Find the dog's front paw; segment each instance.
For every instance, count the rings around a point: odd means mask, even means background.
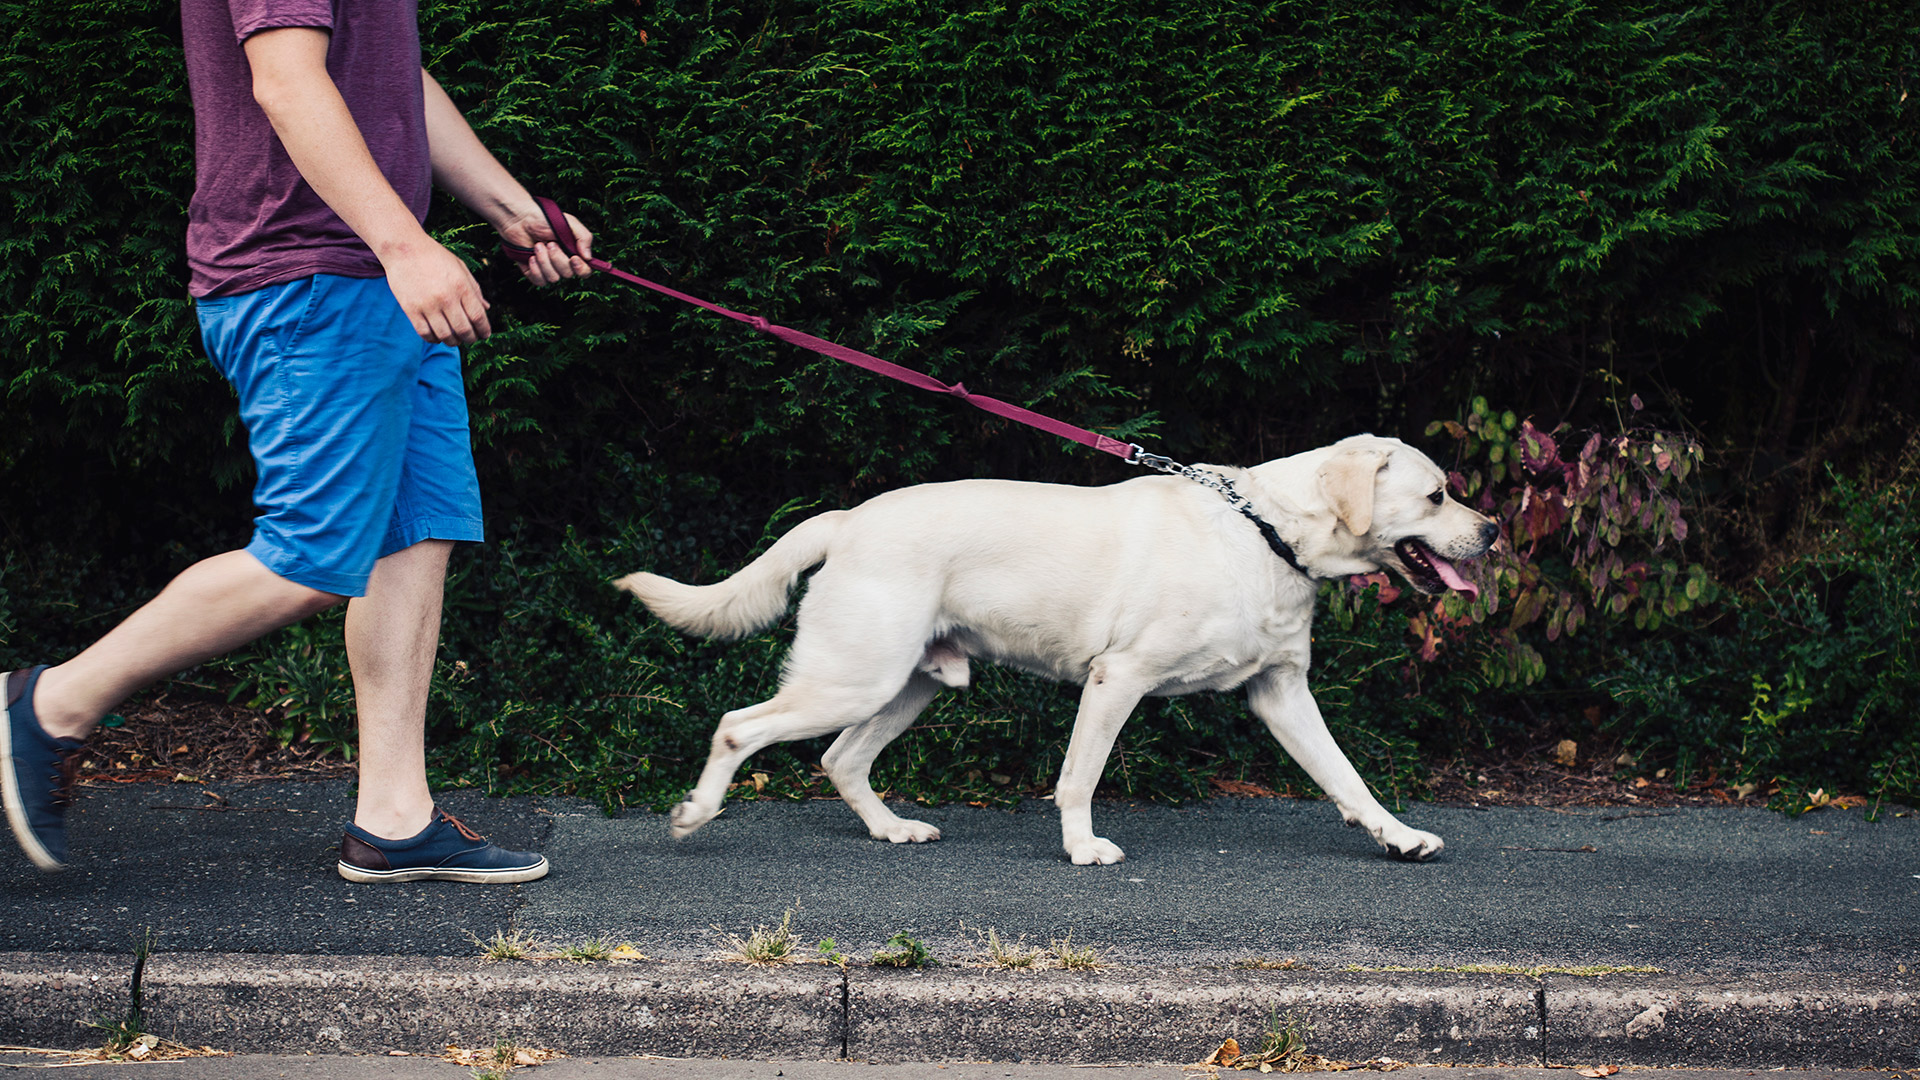
[[[1414,861],[1425,861],[1439,854],[1444,849],[1444,841],[1435,834],[1413,829],[1404,829],[1401,834],[1388,838],[1383,838],[1382,842],[1390,854],[1397,858]]]
[[[922,843],[939,840],[942,834],[938,828],[921,821],[906,819],[898,819],[893,822],[871,832],[872,838],[888,840],[893,843]]]
[[[1119,846],[1104,838],[1094,837],[1068,845],[1067,849],[1073,863],[1077,865],[1110,865],[1124,861],[1125,853]]]
[[[690,800],[676,805],[669,817],[671,835],[676,839],[685,838],[717,815],[718,810],[705,810],[696,803]]]

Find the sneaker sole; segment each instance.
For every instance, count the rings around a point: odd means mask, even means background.
[[[66,869],[66,864],[53,857],[33,832],[27,818],[14,765],[10,711],[0,704],[0,801],[4,801],[7,818],[14,836],[29,859],[43,872],[53,873]],[[6,702],[8,674],[0,672],[0,702]]]
[[[482,884],[502,884],[526,882],[545,877],[549,870],[549,863],[543,858],[536,865],[529,867],[494,870],[403,869],[385,871],[367,870],[341,861],[336,864],[339,875],[347,880],[362,883],[401,883],[419,881],[447,881]]]

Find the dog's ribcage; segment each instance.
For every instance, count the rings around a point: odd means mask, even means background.
[[[1144,478],[1125,484],[1095,489],[982,481],[943,485],[940,499],[913,498],[916,488],[874,499],[857,512],[875,519],[844,531],[802,601],[800,622],[846,645],[878,635],[919,634],[918,645],[942,639],[966,654],[1064,682],[1084,684],[1097,657],[1123,655],[1159,676],[1152,693],[1164,696],[1233,688],[1267,667],[1305,663],[1314,586],[1275,558],[1250,524],[1205,491],[1173,478]],[[1176,559],[1150,557],[1147,552],[1180,551]],[[1169,609],[1163,600],[1170,594],[1185,601]],[[849,603],[849,596],[864,593],[867,603]],[[1009,488],[1027,497],[1009,500]],[[1093,500],[1110,503],[1095,513]]]

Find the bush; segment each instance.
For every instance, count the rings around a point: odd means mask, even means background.
[[[1920,54],[1920,31],[1901,4],[1506,5],[1185,1],[1153,12],[1061,1],[980,10],[869,0],[841,4],[455,0],[425,10],[426,60],[510,168],[589,218],[606,254],[635,271],[1125,437],[1150,432],[1174,455],[1246,462],[1367,428],[1413,432],[1474,390],[1514,386],[1515,409],[1594,426],[1591,378],[1671,385],[1671,403],[1712,434],[1804,440],[1819,414],[1912,397],[1903,331],[1920,298],[1919,110],[1903,90]],[[9,490],[80,516],[114,555],[207,540],[205,521],[242,517],[246,465],[225,387],[197,357],[180,253],[191,129],[171,0],[6,1],[0,188],[15,211],[0,269],[0,374],[13,422],[0,429],[0,465]],[[468,353],[470,391],[496,513],[556,530],[592,498],[592,461],[608,443],[729,482],[767,507],[829,490],[839,500],[906,481],[976,474],[1111,479],[1108,463],[761,338],[729,322],[604,281],[568,290],[524,290],[471,218],[442,200],[429,224],[481,267],[501,333]],[[9,522],[23,544],[51,526]],[[1756,395],[1770,379],[1784,386],[1778,404]]]
[[[1491,450],[1579,462],[1591,432],[1686,431],[1712,454],[1688,481],[1755,524],[1682,539],[1663,510],[1619,540],[1537,543],[1483,605],[1392,608],[1332,589],[1316,685],[1363,770],[1393,793],[1417,792],[1418,757],[1515,730],[1535,700],[1550,714],[1618,698],[1628,731],[1678,760],[1720,761],[1749,712],[1757,734],[1743,758],[1851,777],[1881,760],[1803,738],[1816,721],[1909,743],[1883,705],[1903,677],[1846,597],[1895,571],[1795,562],[1729,609],[1714,608],[1703,564],[1732,589],[1788,552],[1822,462],[1858,476],[1874,406],[1920,413],[1910,332],[1920,301],[1920,26],[1901,3],[1339,3],[1183,0],[1151,10],[1052,0],[1011,7],[725,0],[448,0],[422,13],[427,62],[509,167],[589,220],[603,253],[632,271],[1182,457],[1252,464],[1363,429],[1411,434],[1448,419],[1511,527],[1564,536],[1591,523],[1540,521]],[[452,590],[434,717],[447,777],[657,802],[686,782],[719,710],[764,697],[776,674],[781,633],[722,648],[672,638],[603,586],[638,565],[704,579],[744,562],[785,507],[843,505],[904,482],[978,475],[1111,482],[1115,464],[604,280],[566,289],[526,290],[467,214],[441,200],[428,225],[478,267],[499,332],[465,358],[494,546],[469,560]],[[242,542],[249,471],[229,392],[198,355],[181,251],[192,129],[171,0],[0,1],[0,185],[13,215],[0,244],[0,479],[16,512],[5,514],[0,653],[31,661],[83,643],[192,559]],[[966,698],[948,694],[876,769],[882,783],[915,795],[1001,801],[1057,768],[1072,696],[1023,677],[993,672]],[[1122,736],[1111,774],[1121,791],[1201,792],[1210,777],[1299,782],[1227,698],[1152,703]],[[1768,665],[1746,651],[1816,612],[1844,630],[1858,672],[1819,651]],[[236,661],[260,687],[292,685],[271,666],[310,653],[293,635]],[[813,783],[805,747],[760,762],[772,790],[797,793]],[[1665,508],[1679,476],[1653,462],[1617,479]],[[1750,677],[1709,690],[1692,675],[1715,648]],[[1593,493],[1545,467],[1532,487],[1580,501]],[[1480,395],[1500,400],[1500,415],[1456,408]],[[1650,405],[1627,424],[1631,389]]]
[[[1621,656],[1622,672],[1601,682],[1622,706],[1621,721],[1636,741],[1671,758],[1683,779],[1716,769],[1732,777],[1778,788],[1778,806],[1804,810],[1808,789],[1864,791],[1883,801],[1920,798],[1920,725],[1911,706],[1920,690],[1920,573],[1913,558],[1920,532],[1920,440],[1914,440],[1897,475],[1878,484],[1831,473],[1833,518],[1817,549],[1756,581],[1720,618]]]

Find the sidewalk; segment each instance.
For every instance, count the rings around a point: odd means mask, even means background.
[[[1325,803],[1225,799],[1178,808],[1112,803],[1096,807],[1096,827],[1129,852],[1116,867],[1072,867],[1059,851],[1057,818],[1045,802],[1012,813],[953,806],[916,812],[946,836],[924,847],[873,842],[840,803],[737,803],[692,838],[676,844],[653,814],[610,819],[577,800],[495,800],[451,792],[444,804],[503,843],[542,849],[556,867],[548,880],[515,887],[350,885],[333,874],[333,847],[350,804],[345,783],[282,783],[219,790],[227,811],[189,785],[82,789],[72,817],[75,870],[49,879],[11,858],[0,874],[0,1041],[60,1047],[94,1041],[78,1024],[125,1010],[134,941],[149,926],[159,941],[142,979],[150,1030],[179,1040],[253,1052],[435,1052],[446,1043],[489,1044],[499,1035],[582,1054],[1103,1063],[1201,1061],[1227,1035],[1253,1045],[1271,1019],[1305,1024],[1313,1054],[1426,1063],[1892,1067],[1920,1065],[1920,818],[1830,810],[1796,819],[1759,811],[1410,807],[1404,819],[1447,838],[1446,855],[1428,865],[1387,861]],[[767,969],[713,961],[724,936],[778,924],[788,911],[805,953],[824,937],[860,961],[898,931],[917,937],[945,964],[922,972],[813,964]],[[1004,940],[1093,946],[1108,966],[1098,971],[1005,972],[968,965],[988,927]],[[473,939],[518,931],[552,949],[594,938],[631,943],[651,960],[625,963],[483,962]]]

